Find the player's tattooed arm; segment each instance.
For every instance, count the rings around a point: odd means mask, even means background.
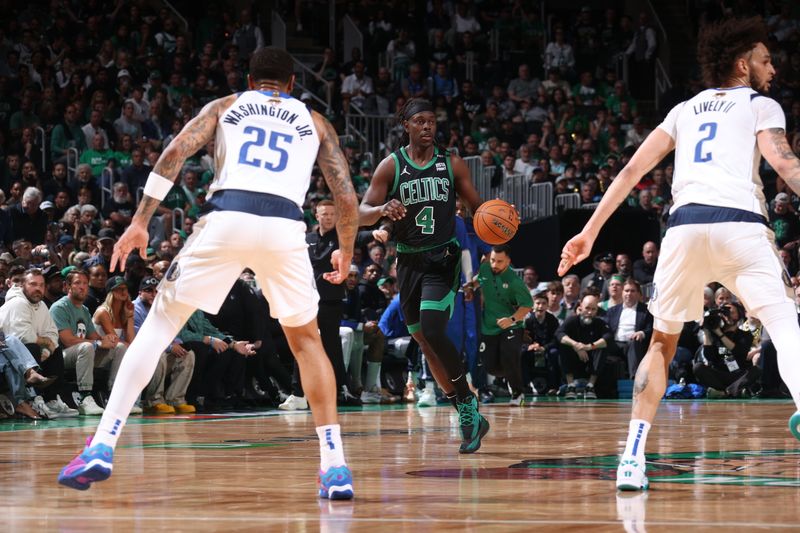
[[[336,226],[340,250],[348,254],[352,254],[358,226],[358,200],[351,179],[348,162],[339,145],[338,135],[328,120],[314,111],[313,117],[320,139],[317,162],[334,197],[336,205],[338,217]]]
[[[787,139],[785,130],[782,128],[769,128],[758,133],[758,147],[764,157],[778,174],[796,194],[800,195],[800,160],[793,151]]]
[[[212,101],[203,108],[196,117],[189,121],[163,152],[153,168],[153,172],[175,182],[185,161],[211,140],[215,134],[220,111],[227,108],[237,96],[231,94],[230,96]],[[160,204],[160,201],[144,194],[134,217],[148,221]]]

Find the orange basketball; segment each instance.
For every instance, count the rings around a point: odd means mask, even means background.
[[[519,218],[515,209],[508,203],[499,199],[493,199],[485,202],[479,207],[474,216],[473,221],[474,228],[478,237],[486,243],[492,245],[497,245],[507,243],[515,234],[519,225]]]

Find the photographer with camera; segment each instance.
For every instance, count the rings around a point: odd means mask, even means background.
[[[739,329],[739,325],[745,313],[739,303],[726,303],[717,308],[706,312],[702,326],[704,335],[703,352],[705,362],[699,361],[694,364],[694,374],[698,383],[708,388],[707,398],[720,398],[748,396],[760,377],[761,371],[753,362],[749,353],[753,338],[752,333]]]

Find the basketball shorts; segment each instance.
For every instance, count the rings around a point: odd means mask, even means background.
[[[398,254],[397,272],[400,303],[409,332],[413,334],[420,329],[420,314],[423,309],[445,311],[452,315],[454,298],[459,288],[461,249],[457,242],[450,242],[432,250],[422,252]]]
[[[672,227],[667,232],[663,241],[654,277],[653,294],[648,307],[653,316],[666,321],[683,322],[700,320],[703,315],[703,288],[709,283],[715,281],[721,283],[738,297],[748,310],[795,301],[789,277],[777,253],[773,231],[763,224],[747,222],[721,222],[705,224],[689,224]]]
[[[159,287],[160,295],[200,309],[211,314],[217,313],[235,281],[246,267],[252,269],[269,303],[271,315],[287,327],[298,327],[306,324],[316,317],[319,298],[305,240],[305,226],[304,222],[275,217],[266,217],[235,211],[214,211],[201,218],[194,226],[194,231],[166,273]]]

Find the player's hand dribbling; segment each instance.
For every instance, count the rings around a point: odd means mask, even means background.
[[[125,231],[115,245],[110,265],[110,271],[116,270],[118,263],[121,271],[125,271],[125,266],[128,255],[135,249],[138,249],[141,257],[146,260],[146,251],[149,240],[149,235],[146,226],[133,222]]]
[[[332,252],[331,263],[334,269],[333,271],[325,273],[321,276],[328,282],[337,285],[343,283],[346,279],[349,273],[350,264],[352,259],[352,254],[346,254],[341,251],[341,249],[338,249]]]
[[[566,243],[562,249],[561,258],[558,269],[558,275],[563,276],[569,271],[571,267],[588,257],[593,246],[594,238],[583,232],[581,232]]]
[[[398,199],[393,199],[383,205],[381,212],[381,216],[385,216],[394,221],[402,219],[406,213],[406,209]]]

